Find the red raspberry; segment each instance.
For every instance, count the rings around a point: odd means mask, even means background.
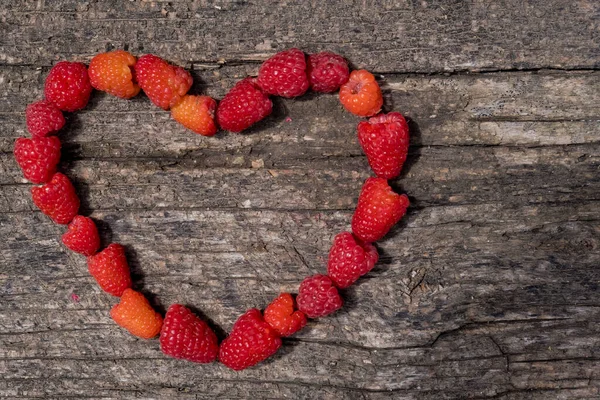
[[[171,114],[174,119],[189,129],[199,134],[206,136],[212,136],[218,131],[214,119],[215,112],[217,104],[215,100],[207,96],[203,96],[185,95],[183,99],[171,108]]]
[[[288,98],[296,97],[305,93],[309,87],[309,83],[306,71],[307,67],[305,54],[299,49],[293,48],[276,54],[264,62],[259,69],[257,80],[257,84],[265,93]]]
[[[75,252],[88,256],[94,255],[100,247],[100,239],[96,225],[91,218],[78,215],[77,214],[68,226],[68,230],[62,235],[62,241],[66,247]]]
[[[181,67],[175,66],[152,54],[148,54],[139,58],[134,68],[138,84],[154,104],[166,110],[175,105],[188,91],[192,87],[193,80],[189,72]]]
[[[380,114],[365,121],[360,122],[358,126],[358,139],[366,155],[371,167],[378,177],[388,179],[393,179],[399,175],[407,156],[409,144],[409,129],[405,119],[399,112],[392,112],[387,114]]]
[[[55,104],[60,110],[72,112],[84,108],[88,102],[92,91],[92,87],[90,83],[86,66],[82,63],[62,61],[55,65],[50,71],[45,82],[45,96],[47,100]]]
[[[307,321],[305,314],[300,311],[294,311],[294,300],[290,293],[283,293],[275,299],[264,311],[264,320],[282,336],[289,336],[300,330],[306,325]]]
[[[178,304],[174,304],[169,309],[166,314],[160,336],[160,345],[163,353],[172,357],[199,363],[209,363],[216,360],[219,350],[218,340],[215,334],[207,324],[196,316],[188,309],[182,305]]]
[[[110,314],[114,321],[120,326],[126,329],[135,336],[145,339],[150,339],[158,335],[161,330],[163,320],[162,316],[154,310],[144,295],[131,289],[126,289],[120,299],[120,302],[111,309]]]
[[[119,98],[129,99],[139,94],[140,88],[134,81],[134,77],[133,68],[136,63],[136,58],[128,52],[123,50],[117,50],[112,52],[102,53],[97,55],[91,60],[88,71],[91,84],[95,89],[107,92]]]
[[[404,215],[409,205],[409,198],[404,194],[400,195],[392,191],[386,179],[373,177],[367,179],[359,196],[357,205],[352,220],[352,230],[356,237],[366,242],[374,242],[379,240],[385,236],[388,232]]]
[[[89,272],[95,279],[100,287],[106,292],[114,296],[118,297],[122,296],[125,290],[131,287],[130,271],[125,254],[125,250],[123,246],[113,243],[100,252],[92,256],[88,257],[88,268]]]
[[[261,91],[257,86],[253,78],[246,78],[235,85],[225,96],[221,101],[217,109],[217,120],[219,125],[222,129],[234,132],[241,132],[272,113],[272,103],[268,96]]]
[[[329,252],[328,267],[328,275],[338,288],[346,288],[352,285],[361,276],[369,272],[374,266],[378,260],[378,253],[376,248],[371,244],[356,240],[350,232],[342,232],[335,237],[334,242]]]
[[[16,161],[22,169],[25,178],[34,183],[44,183],[49,181],[55,173],[60,159],[61,151],[61,142],[56,136],[42,137],[30,139],[26,138],[20,138],[15,141],[14,154]]]
[[[304,280],[300,286],[298,295],[296,299],[299,310],[305,313],[308,318],[317,318],[326,316],[336,311],[342,307],[343,301],[340,296],[337,289],[330,278],[325,275],[317,274]]]
[[[333,92],[339,89],[341,85],[347,82],[349,78],[349,68],[347,62],[342,56],[329,52],[322,52],[315,54],[311,54],[308,59],[307,73],[309,80],[311,89],[316,92],[321,92],[328,93]]]
[[[43,137],[52,135],[61,129],[65,124],[65,119],[60,109],[52,103],[45,100],[41,100],[28,105],[26,109],[26,122],[27,128],[33,137]]]
[[[33,202],[41,211],[52,219],[55,223],[62,224],[68,224],[77,214],[79,208],[80,202],[74,187],[68,178],[61,173],[55,173],[49,182],[40,187],[32,187],[31,191]]]
[[[250,309],[236,321],[230,334],[221,344],[219,352],[219,360],[227,367],[237,371],[242,370],[257,364],[274,354],[282,345],[281,339],[275,330],[268,325],[264,320],[259,310],[255,309]]]
[[[371,73],[365,70],[358,70],[351,73],[348,81],[341,86],[339,94],[340,101],[345,108],[350,112],[358,116],[365,117],[371,116],[376,114],[380,111],[383,104],[383,98],[380,87]]]

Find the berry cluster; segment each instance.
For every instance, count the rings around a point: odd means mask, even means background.
[[[193,82],[189,72],[154,55],[145,55],[137,59],[128,52],[121,50],[96,55],[87,66],[74,62],[60,62],[52,68],[46,79],[43,100],[30,104],[26,111],[26,124],[32,138],[18,138],[15,144],[14,155],[26,179],[41,186],[32,187],[31,192],[34,204],[56,223],[68,225],[62,239],[66,247],[87,257],[88,270],[102,290],[121,299],[109,312],[114,321],[134,335],[146,339],[160,335],[160,347],[166,355],[200,363],[209,363],[217,359],[231,369],[241,370],[257,364],[275,353],[282,344],[281,338],[294,334],[307,324],[307,320],[326,316],[341,308],[344,302],[337,289],[347,288],[372,269],[378,260],[378,252],[373,243],[382,239],[406,212],[409,205],[408,197],[394,192],[386,181],[398,176],[406,159],[409,142],[408,124],[399,112],[380,113],[383,103],[382,93],[374,76],[366,70],[351,71],[344,57],[329,52],[307,55],[297,48],[277,53],[261,65],[256,78],[248,77],[237,83],[219,103],[207,96],[187,94]],[[344,108],[356,115],[371,118],[358,123],[358,139],[375,174],[364,183],[351,223],[352,232],[338,233],[330,250],[326,275],[319,274],[306,278],[300,285],[297,296],[283,292],[262,312],[252,308],[238,319],[228,337],[220,345],[215,334],[207,324],[182,305],[172,304],[164,317],[154,310],[145,296],[133,288],[124,247],[115,242],[102,249],[97,227],[93,220],[79,214],[80,202],[75,189],[68,177],[57,171],[62,143],[55,135],[65,124],[64,111],[71,112],[84,108],[94,88],[127,100],[143,91],[155,105],[171,112],[172,117],[187,128],[201,135],[213,136],[219,128],[233,132],[241,132],[269,115],[273,109],[270,96],[297,97],[308,91],[330,93],[339,90],[339,99]]]

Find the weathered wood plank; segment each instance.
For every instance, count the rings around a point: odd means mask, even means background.
[[[559,308],[553,311],[544,304],[598,306],[593,293],[597,288],[598,272],[594,267],[599,257],[593,252],[579,252],[582,247],[591,250],[599,247],[596,216],[597,204],[555,206],[537,206],[510,208],[503,205],[442,207],[420,210],[409,217],[405,228],[379,245],[384,256],[381,266],[356,288],[346,292],[350,319],[358,329],[334,332],[341,316],[319,322],[317,336],[377,347],[425,345],[441,331],[453,329],[471,319],[493,320],[503,315],[510,319],[528,318],[529,313],[564,317]],[[316,213],[249,211],[240,213],[196,211],[118,213],[119,217],[97,214],[102,219],[109,222],[114,240],[131,245],[137,284],[157,295],[160,304],[182,301],[196,306],[221,325],[230,325],[239,313],[248,307],[264,307],[279,290],[295,290],[304,275],[324,271],[323,262],[332,236],[348,225],[350,212]],[[36,313],[40,306],[33,298],[40,299],[47,309],[59,309],[71,303],[69,295],[73,292],[90,296],[83,305],[97,309],[101,303],[108,309],[113,301],[103,296],[86,274],[84,260],[61,249],[57,239],[60,228],[47,224],[36,224],[41,215],[10,216],[0,228],[27,231],[22,226],[39,226],[42,232],[31,232],[31,239],[21,235],[5,244],[1,250],[7,265],[4,302],[8,308]],[[39,265],[36,253],[26,253],[27,247],[36,247],[46,257],[44,265]],[[527,304],[525,315],[515,304]],[[481,302],[482,296],[487,299],[478,307],[470,302]],[[547,259],[549,246],[555,253]]]
[[[584,384],[592,371],[597,370],[599,361],[588,357],[581,359],[567,357],[557,360],[547,348],[567,343],[545,340],[546,348],[539,353],[526,345],[519,348],[535,360],[530,362],[513,362],[510,355],[503,353],[504,342],[498,343],[496,336],[511,337],[515,343],[527,343],[535,335],[550,338],[567,333],[584,338],[597,332],[578,327],[568,320],[542,321],[475,324],[456,330],[439,338],[431,348],[381,349],[377,350],[304,341],[287,341],[280,354],[262,368],[244,371],[232,378],[223,366],[201,366],[163,358],[155,342],[149,343],[134,339],[121,332],[91,329],[81,332],[89,336],[89,341],[80,341],[76,331],[63,333],[61,341],[52,340],[57,331],[30,335],[39,339],[41,343],[63,343],[54,351],[42,356],[14,357],[0,362],[4,372],[4,382],[21,381],[25,377],[33,382],[51,377],[60,390],[69,390],[68,385],[84,379],[101,389],[106,388],[97,378],[117,384],[111,388],[128,391],[143,390],[136,382],[140,370],[152,370],[157,363],[163,362],[165,370],[177,371],[177,374],[151,374],[143,380],[149,388],[177,388],[193,392],[212,391],[206,385],[215,385],[223,390],[234,390],[218,382],[237,382],[241,385],[248,381],[253,385],[264,384],[277,384],[284,393],[292,387],[299,389],[298,398],[311,398],[314,393],[327,388],[340,390],[340,396],[347,392],[363,393],[367,396],[383,394],[424,398],[443,398],[488,397],[511,391],[526,390],[529,386],[521,380],[527,370],[537,373],[546,369],[546,373],[541,379],[553,384],[545,389],[580,389],[589,396],[598,395],[598,389]],[[325,351],[330,356],[327,362],[321,362],[305,355]],[[113,344],[111,348],[97,349],[93,344],[108,336]],[[468,392],[455,387],[465,376],[471,377]],[[27,335],[16,335],[13,339],[18,344]],[[25,387],[29,390],[41,390],[34,384]],[[468,348],[471,354],[462,356],[461,352]],[[60,387],[60,381],[67,382],[67,389]],[[78,388],[81,393],[91,393]],[[561,364],[571,367],[561,368]]]
[[[57,1],[18,3],[7,2],[0,13],[3,23],[0,35],[4,49],[0,53],[0,62],[11,64],[49,65],[54,60],[73,58],[87,60],[94,54],[114,47],[159,54],[177,62],[216,63],[220,60],[234,62],[265,59],[275,51],[299,45],[307,51],[330,50],[344,54],[358,66],[381,72],[425,72],[467,70],[529,68],[597,68],[600,44],[595,19],[600,11],[597,1],[552,0],[541,4],[536,0],[510,0],[494,3],[483,0],[458,1],[332,2],[230,2],[226,1],[178,2],[126,2],[112,0],[99,2]]]
[[[531,146],[597,143],[600,136],[600,73],[530,73],[435,76],[386,76],[387,104],[394,109],[402,111],[413,120],[413,146],[483,145]],[[361,154],[354,135],[358,119],[343,111],[335,95],[321,95],[298,101],[280,101],[275,115],[249,134],[219,134],[213,139],[191,134],[172,120],[167,112],[158,111],[142,96],[131,101],[124,101],[96,94],[91,108],[73,116],[63,136],[69,157],[180,157],[184,155],[195,158],[206,166],[248,166],[261,155],[267,166],[279,165],[284,166],[299,158],[318,159]],[[13,67],[1,67],[0,77],[6,84],[0,91],[0,120],[5,128],[0,132],[0,152],[10,152],[15,138],[26,134],[23,119],[24,106],[42,95],[43,80],[47,72]],[[219,99],[233,83],[227,77],[237,76],[238,69],[224,68],[221,74],[209,81],[201,90]],[[210,80],[202,73],[195,78]],[[257,73],[254,67],[243,73]]]
[[[368,165],[363,157],[339,158],[335,170],[329,170],[333,165],[324,165],[321,171],[310,170],[310,165],[319,165],[306,160],[290,169],[254,168],[199,168],[196,159],[138,161],[134,160],[106,161],[83,160],[64,164],[63,171],[73,178],[84,201],[83,210],[116,210],[154,208],[163,209],[270,209],[293,210],[352,210],[362,184],[369,175]],[[577,201],[597,199],[600,188],[597,172],[600,164],[600,144],[587,145],[511,149],[503,147],[435,147],[421,149],[419,154],[412,154],[409,162],[418,161],[420,168],[413,168],[397,185],[411,196],[413,205],[418,207],[498,202],[518,204]],[[0,213],[34,211],[29,192],[31,185],[25,184],[12,155],[0,155],[0,166],[7,173],[1,178],[6,181],[0,201]],[[546,198],[549,191],[554,192],[554,198]],[[252,156],[263,161],[261,153]]]

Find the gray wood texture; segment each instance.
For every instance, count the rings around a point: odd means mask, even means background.
[[[274,398],[323,399],[600,399],[600,2],[592,0],[309,2],[133,1],[1,0],[0,11],[0,398],[153,399]],[[239,78],[256,73],[260,62],[277,51],[294,46],[307,51],[331,50],[344,54],[354,66],[376,71],[385,93],[387,107],[410,116],[412,137],[408,166],[393,186],[409,194],[413,204],[404,220],[378,246],[382,255],[380,264],[356,285],[344,291],[345,307],[333,316],[312,322],[265,364],[237,373],[218,364],[198,365],[164,357],[156,340],[138,340],[113,324],[107,312],[116,299],[101,292],[87,272],[85,259],[68,251],[60,243],[61,228],[37,211],[11,152],[15,138],[25,135],[24,106],[42,96],[44,79],[50,67],[59,60],[89,61],[95,53],[122,47],[137,55],[153,52],[193,71],[195,92],[220,98]],[[99,220],[104,243],[117,241],[126,245],[137,288],[147,293],[160,311],[175,301],[190,305],[214,325],[222,339],[240,313],[251,307],[263,308],[281,291],[295,291],[303,277],[325,270],[326,256],[334,234],[347,229],[360,188],[371,172],[355,137],[357,119],[342,110],[335,95],[309,95],[297,100],[277,100],[274,114],[249,132],[205,138],[188,132],[142,96],[126,102],[96,92],[86,110],[68,117],[68,127],[60,134],[64,146],[61,170],[73,178],[83,200],[82,212]]]

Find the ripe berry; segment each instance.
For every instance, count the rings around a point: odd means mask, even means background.
[[[380,87],[371,73],[365,70],[356,70],[351,73],[348,81],[341,86],[339,95],[341,104],[350,112],[358,116],[365,117],[371,116],[376,114],[380,111],[383,104],[383,98]]]
[[[218,131],[214,119],[215,112],[217,104],[215,100],[207,96],[186,95],[175,105],[171,109],[171,114],[174,119],[189,129],[199,134],[206,136],[212,136]]]
[[[78,215],[77,214],[68,226],[68,230],[62,235],[62,241],[66,247],[73,251],[87,256],[91,256],[95,254],[100,246],[100,239],[96,225],[91,218]]]
[[[246,78],[235,85],[225,96],[220,102],[217,111],[217,120],[219,125],[222,129],[234,132],[241,132],[272,113],[272,103],[268,96],[259,89],[253,78]]]
[[[259,69],[257,80],[257,84],[265,93],[278,96],[289,98],[300,96],[306,92],[309,86],[309,82],[306,72],[307,68],[305,54],[299,49],[293,48],[276,54],[264,62]]]
[[[125,248],[119,244],[113,243],[100,252],[92,256],[88,257],[88,268],[89,272],[95,279],[100,287],[106,292],[114,296],[118,297],[122,296],[125,290],[131,287],[130,271],[125,254]]]
[[[32,137],[43,137],[52,135],[59,131],[65,124],[65,119],[60,109],[52,103],[45,100],[41,100],[28,105],[26,109],[26,124],[27,128],[32,135]]]
[[[328,276],[318,274],[307,278],[300,284],[299,292],[296,300],[299,310],[305,313],[308,318],[317,318],[326,316],[334,312],[342,307],[343,301],[332,281]]]
[[[87,105],[92,89],[89,79],[86,66],[82,63],[62,61],[55,65],[50,71],[45,82],[45,98],[56,105],[60,110],[72,112],[83,108]]]
[[[304,327],[308,320],[303,312],[294,310],[294,300],[290,293],[282,293],[264,310],[264,320],[282,336],[290,336]]]
[[[44,183],[49,181],[55,173],[60,159],[61,151],[61,142],[56,136],[42,137],[29,139],[27,138],[20,138],[15,141],[14,154],[16,160],[23,172],[25,178],[34,183]]]
[[[359,277],[369,272],[374,266],[378,259],[378,254],[377,250],[372,244],[363,242],[354,238],[350,232],[342,232],[335,237],[334,242],[329,252],[328,267],[328,275],[338,288],[346,288],[353,284]]]
[[[139,58],[134,68],[137,81],[139,85],[154,104],[166,110],[175,105],[188,91],[192,85],[193,80],[189,72],[181,67],[175,66],[152,54],[148,54]]]
[[[328,93],[333,92],[339,89],[341,85],[347,82],[349,78],[349,68],[347,62],[342,56],[329,52],[322,52],[315,54],[311,54],[308,58],[307,73],[309,80],[311,89],[316,92],[321,92]]]
[[[158,335],[162,327],[163,319],[152,307],[144,295],[131,289],[126,289],[120,299],[120,302],[111,309],[110,314],[114,321],[120,326],[128,330],[132,335],[146,339],[150,339]]]
[[[55,223],[62,224],[68,224],[77,214],[79,208],[80,202],[74,187],[68,178],[61,173],[55,173],[49,182],[40,187],[32,187],[31,191],[33,202],[43,213],[51,218]]]
[[[409,129],[405,119],[399,112],[392,112],[387,114],[380,114],[371,118],[367,121],[360,122],[358,126],[358,139],[367,157],[369,164],[378,177],[389,179],[393,179],[399,175],[408,153],[409,141]]]
[[[91,60],[88,71],[91,84],[95,89],[107,92],[119,98],[129,99],[139,94],[140,88],[134,81],[134,77],[133,68],[136,63],[136,58],[125,50],[117,50],[112,52],[102,53],[97,55]]]
[[[384,237],[387,233],[402,217],[406,212],[409,205],[409,198],[404,194],[400,195],[394,192],[385,179],[372,177],[367,179],[359,196],[357,205],[352,220],[352,230],[356,237],[366,242],[374,242],[379,240]]]
[[[275,330],[268,325],[264,320],[259,310],[255,309],[250,309],[236,321],[230,334],[221,344],[219,352],[219,360],[226,366],[231,369],[238,371],[252,366],[264,360],[274,354],[282,345],[281,339]]]
[[[172,357],[199,363],[209,363],[215,361],[217,357],[219,349],[218,341],[216,335],[206,323],[196,316],[188,309],[182,305],[178,304],[174,304],[168,310],[164,320],[160,335],[160,345],[163,353]]]

